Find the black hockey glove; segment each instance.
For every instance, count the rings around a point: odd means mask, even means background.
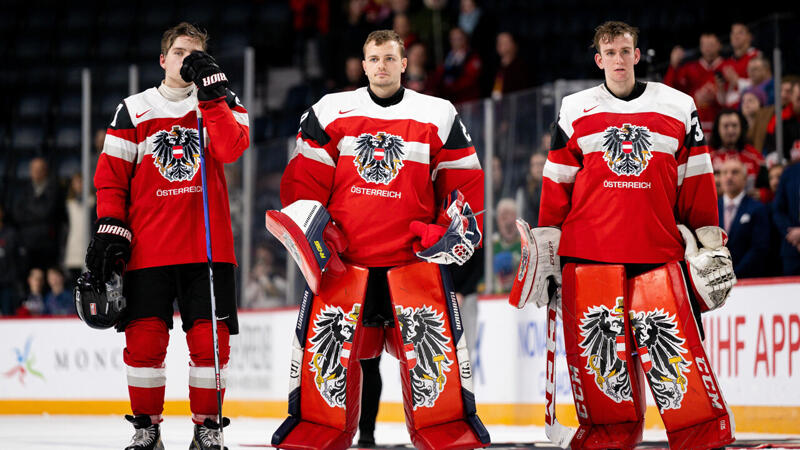
[[[229,85],[227,78],[218,65],[213,57],[204,52],[196,50],[184,58],[180,73],[183,80],[187,82],[194,82],[198,90],[197,96],[199,101],[204,101],[213,100],[227,95],[226,89]]]
[[[88,248],[85,262],[87,267],[94,277],[98,278],[104,283],[109,280],[114,272],[122,274],[124,267],[130,257],[130,248],[132,236],[131,232],[123,222],[115,218],[105,217],[97,220],[95,233],[91,240]]]

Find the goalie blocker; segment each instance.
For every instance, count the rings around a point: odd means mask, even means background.
[[[734,422],[720,391],[717,381],[706,356],[692,310],[683,273],[676,261],[628,279],[623,265],[566,264],[563,271],[563,300],[562,309],[568,369],[580,426],[570,444],[572,449],[632,448],[641,441],[645,407],[643,378],[647,380],[667,431],[670,448],[691,449],[707,449],[724,446],[734,441]]]
[[[290,372],[289,416],[273,435],[272,446],[285,449],[345,449],[350,447],[357,428],[360,411],[362,374],[359,360],[379,356],[384,346],[399,362],[407,427],[414,447],[421,449],[460,449],[481,448],[489,445],[489,435],[477,415],[472,385],[472,371],[455,293],[446,267],[422,262],[390,269],[386,274],[393,311],[393,326],[385,327],[364,326],[363,306],[369,273],[368,269],[347,264],[345,272],[337,279],[325,273],[319,294],[314,296],[308,288],[304,294],[295,331]]]

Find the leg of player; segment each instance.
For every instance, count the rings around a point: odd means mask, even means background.
[[[413,444],[417,449],[467,449],[487,447],[490,443],[489,435],[476,413],[475,401],[472,385],[472,370],[458,305],[448,269],[444,266],[423,262],[390,269],[387,274],[391,298],[395,312],[395,326],[387,329],[387,350],[399,360],[407,427]]]
[[[220,323],[218,330],[218,344],[220,372],[219,382],[220,398],[217,397],[217,379],[215,374],[213,341],[212,336],[213,328],[210,320],[205,319],[195,321],[193,327],[185,334],[190,354],[189,381],[189,389],[190,409],[192,413],[192,420],[195,424],[192,442],[190,446],[190,450],[220,449],[225,448],[222,439],[221,428],[229,424],[229,419],[223,418],[221,427],[218,413],[220,404],[224,398],[226,386],[226,368],[230,356],[229,333],[226,323]]]
[[[707,449],[721,447],[734,441],[735,427],[732,414],[724,401],[715,376],[706,356],[688,294],[684,275],[678,263],[672,262],[659,268],[635,277],[629,281],[629,290],[631,297],[630,318],[640,360],[667,432],[670,448],[691,449]]]
[[[594,265],[569,263],[565,265],[562,274],[562,313],[567,361],[576,409],[580,426],[571,442],[571,449],[604,449],[609,448],[632,449],[642,438],[645,405],[644,388],[638,369],[638,363],[626,349],[630,348],[630,325],[625,313],[626,277],[624,265]]]
[[[361,310],[367,284],[368,269],[347,265],[345,272],[338,277],[323,275],[318,296],[313,294],[307,286],[301,305],[294,339],[290,371],[289,416],[272,436],[271,445],[284,449],[321,449],[342,450],[351,446],[358,424],[361,394],[361,371],[360,358],[373,358],[380,354],[383,341],[381,328],[363,327]]]
[[[359,432],[358,447],[374,447],[376,443],[374,435],[376,422],[382,388],[382,381],[379,368],[381,359],[380,356],[376,358],[362,360],[361,363],[363,376],[362,389],[361,414],[359,421]]]

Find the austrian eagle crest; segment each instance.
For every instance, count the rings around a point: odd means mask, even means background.
[[[625,359],[625,335],[623,297],[617,297],[617,307],[610,309],[604,305],[590,307],[584,314],[580,324],[581,335],[583,339],[578,346],[584,349],[581,355],[587,357],[587,372],[595,376],[595,382],[600,390],[607,396],[617,403],[632,400],[631,385]]]
[[[689,371],[690,362],[685,360],[682,355],[688,351],[684,348],[685,339],[679,337],[676,322],[675,315],[671,316],[660,308],[653,311],[641,312],[631,311],[631,323],[642,366],[650,383],[655,400],[661,412],[668,409],[679,409],[684,395],[687,390],[687,378],[683,375]]]
[[[171,131],[161,130],[154,135],[153,142],[153,160],[161,175],[171,182],[191,180],[198,171],[200,163],[200,151],[197,130],[173,125]]]
[[[447,375],[453,362],[446,354],[450,340],[445,334],[445,327],[442,313],[429,306],[424,306],[415,308],[409,307],[396,306],[396,313],[402,336],[404,347],[409,369],[414,411],[419,407],[433,407],[447,382]]]
[[[404,165],[405,153],[403,149],[404,143],[402,137],[383,132],[379,132],[374,135],[367,133],[362,134],[355,139],[355,156],[354,163],[360,176],[367,182],[380,183],[387,185],[396,177],[399,171]]]
[[[653,142],[652,134],[647,127],[625,124],[621,128],[613,127],[608,127],[603,134],[604,159],[607,163],[609,168],[617,175],[638,176],[644,171],[653,155],[651,149]]]
[[[315,385],[323,398],[330,407],[345,407],[346,389],[346,373],[353,337],[360,312],[360,304],[355,304],[348,314],[341,307],[328,305],[318,313],[313,323],[313,335],[310,339],[311,348],[307,351],[312,353],[309,369],[315,374]]]

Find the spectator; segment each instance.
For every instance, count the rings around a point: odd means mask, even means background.
[[[64,259],[64,267],[68,272],[70,281],[75,282],[83,270],[86,251],[89,241],[93,221],[89,218],[95,216],[94,207],[95,201],[94,196],[84,200],[82,191],[83,183],[83,177],[79,172],[71,176],[66,201],[66,209],[68,221],[68,227]]]
[[[718,115],[714,123],[713,130],[709,143],[713,168],[717,169],[721,167],[722,163],[729,158],[735,158],[741,160],[746,167],[747,183],[745,192],[749,195],[759,198],[759,193],[756,189],[756,181],[761,171],[765,172],[763,156],[751,145],[746,143],[745,138],[747,131],[747,123],[742,113],[732,109],[724,109]]]
[[[451,49],[448,53],[444,63],[438,68],[435,77],[434,85],[438,94],[455,103],[459,103],[479,99],[480,95],[479,79],[482,65],[479,55],[471,50],[468,43],[468,36],[459,28],[453,28],[449,33]]]
[[[495,51],[496,21],[486,8],[481,8],[479,2],[475,0],[460,0],[458,19],[458,26],[469,36],[469,45],[479,56],[484,65],[480,78],[481,96],[488,96],[491,91],[496,67],[494,63]]]
[[[780,164],[776,164],[769,168],[768,173],[769,188],[773,195],[777,192],[777,189],[779,184],[780,178],[784,170],[784,165]]]
[[[14,314],[18,306],[18,300],[17,266],[20,256],[20,251],[17,233],[15,228],[6,223],[4,218],[5,214],[5,208],[0,204],[0,315],[8,316]]]
[[[407,14],[403,13],[398,13],[394,15],[392,28],[400,37],[403,41],[407,49],[412,45],[418,41],[418,37],[412,30],[410,20]]]
[[[47,164],[44,158],[36,157],[31,160],[29,165],[30,181],[22,186],[19,193],[16,197],[13,212],[13,219],[18,227],[21,244],[25,247],[27,254],[27,262],[26,269],[33,267],[47,267],[59,263],[59,239],[62,223],[64,219],[63,202],[57,184],[49,178]]]
[[[93,142],[95,155],[99,155],[102,151],[104,145],[106,134],[106,128],[100,128],[95,131]]]
[[[783,238],[781,244],[781,256],[784,275],[800,275],[800,164],[796,163],[790,165],[785,168],[780,178],[775,198],[773,210],[773,218],[779,234]]]
[[[544,165],[547,158],[544,152],[536,151],[530,157],[528,171],[526,175],[525,184],[519,187],[517,191],[517,204],[521,206],[521,216],[533,227],[537,226],[542,184],[543,172]]]
[[[742,91],[739,107],[747,123],[746,142],[754,145],[755,131],[759,110],[766,104],[766,95],[760,88],[750,87]],[[763,148],[755,147],[757,151],[761,152]]]
[[[766,95],[766,105],[774,105],[774,81],[769,60],[762,56],[754,57],[748,62],[747,69],[748,75],[751,85],[764,91]]]
[[[444,59],[444,50],[445,46],[443,41],[444,37],[448,35],[453,26],[450,15],[443,11],[447,5],[447,0],[423,0],[424,7],[418,9],[411,17],[412,28],[417,34],[421,42],[425,44],[430,53],[429,55],[436,65],[441,64]]]
[[[513,35],[509,32],[502,32],[497,36],[496,43],[496,50],[499,57],[499,66],[495,75],[492,91],[492,97],[499,100],[505,94],[516,91],[522,90],[531,86],[532,77],[526,65],[518,55],[518,48],[517,41]]]
[[[783,126],[783,158],[790,162],[800,161],[800,79],[793,78],[791,83],[789,100],[782,112]],[[763,151],[768,154],[768,161],[778,159],[777,152],[770,157],[770,153],[776,152],[776,143],[775,134],[776,124],[775,117],[772,117],[767,128],[767,134],[765,140]]]
[[[427,51],[423,43],[418,42],[407,48],[407,60],[408,62],[405,73],[405,87],[424,94],[431,94],[431,88],[429,85],[431,81],[431,77],[427,67]]]
[[[39,316],[43,314],[45,309],[44,299],[45,291],[45,276],[44,272],[41,268],[35,267],[29,270],[27,281],[28,289],[27,295],[25,299],[17,310],[15,315],[22,316]]]
[[[747,67],[750,60],[760,56],[761,52],[752,46],[752,35],[747,25],[740,23],[732,23],[730,33],[730,41],[733,53],[729,58],[725,59],[722,69],[722,74],[726,82],[726,89],[723,104],[729,107],[734,108],[738,107],[740,99],[740,92],[744,89],[750,86],[750,82],[747,71]]]
[[[665,84],[680,90],[690,95],[694,98],[704,133],[711,134],[712,124],[720,108],[720,104],[718,99],[719,89],[718,85],[722,85],[721,68],[723,61],[719,54],[721,46],[718,37],[712,33],[703,33],[700,37],[699,49],[701,56],[698,60],[682,63],[685,53],[682,47],[678,46],[673,48],[670,57],[670,66],[663,80]]]
[[[756,149],[761,150],[763,155],[767,153],[764,148],[768,127],[774,116],[775,110],[774,105],[767,106],[766,101],[763,107],[756,113],[752,129],[752,143]],[[782,108],[786,108],[790,101],[792,88],[795,83],[800,82],[800,77],[791,74],[783,77],[781,82],[780,97]]]
[[[768,173],[769,184],[771,196],[771,202],[767,205],[770,215],[770,220],[771,228],[769,252],[766,263],[767,268],[765,276],[778,276],[782,275],[781,248],[784,234],[779,233],[774,217],[776,204],[775,197],[781,176],[784,170],[784,166],[778,163],[770,167]]]
[[[244,303],[241,307],[249,309],[281,306],[285,303],[286,289],[286,281],[284,277],[276,268],[274,262],[274,256],[270,248],[265,245],[259,245],[255,251],[255,256],[253,265],[245,287]]]
[[[503,198],[497,203],[496,215],[497,230],[492,238],[493,252],[493,269],[495,280],[495,293],[503,293],[510,292],[513,285],[516,270],[521,257],[519,232],[516,227],[516,219],[518,215],[516,202],[510,198]]]
[[[49,315],[72,315],[75,311],[74,302],[71,291],[66,289],[64,275],[58,267],[52,267],[47,269],[46,277],[49,291],[44,298],[44,314]]]
[[[350,91],[358,89],[366,84],[366,79],[365,77],[361,58],[357,56],[350,56],[345,61],[344,73],[345,79],[339,90],[342,91]]]
[[[756,277],[764,275],[765,262],[769,251],[770,233],[770,224],[768,211],[765,205],[759,201],[745,195],[745,189],[747,176],[745,165],[738,158],[728,158],[722,164],[720,169],[721,185],[723,194],[718,201],[719,221],[724,227],[728,235],[728,241],[727,246],[730,251],[733,262],[735,275],[740,278]]]

